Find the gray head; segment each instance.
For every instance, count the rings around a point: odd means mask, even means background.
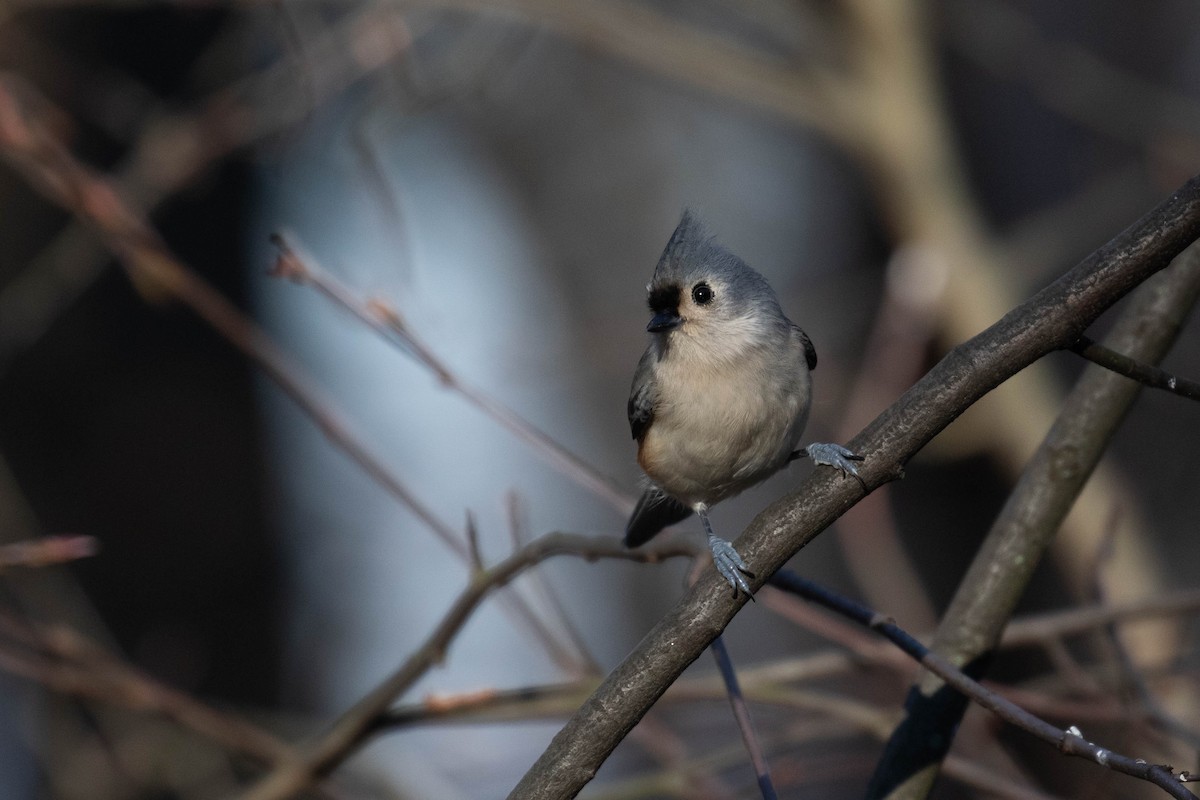
[[[762,337],[786,334],[791,324],[782,313],[775,294],[765,279],[738,257],[713,242],[693,213],[687,209],[665,248],[648,287],[650,309],[654,315],[646,330],[667,337],[676,332],[692,337],[717,337],[729,349],[740,349],[740,345]]]

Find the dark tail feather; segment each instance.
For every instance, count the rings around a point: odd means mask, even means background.
[[[686,518],[692,513],[690,509],[667,495],[657,488],[649,488],[640,498],[627,526],[624,541],[625,546],[632,548],[637,547],[648,541],[664,528]]]

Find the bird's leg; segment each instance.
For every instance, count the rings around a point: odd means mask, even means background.
[[[733,589],[735,597],[739,589],[753,600],[753,594],[746,577],[756,577],[749,571],[745,562],[729,542],[716,536],[708,518],[706,504],[697,504],[694,508],[703,525],[712,554],[714,565],[719,573],[728,581]]]
[[[807,457],[813,461],[814,466],[827,465],[839,470],[844,476],[848,475],[858,480],[866,491],[866,484],[858,473],[857,462],[863,461],[864,457],[856,454],[841,445],[834,443],[812,443],[802,450],[794,451],[789,458],[789,461]]]

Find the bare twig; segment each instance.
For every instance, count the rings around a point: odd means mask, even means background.
[[[777,795],[771,779],[768,765],[753,724],[745,698],[738,683],[737,674],[722,637],[718,636],[710,646],[726,688],[731,706],[754,770],[760,791],[764,800],[775,800]]]
[[[1156,617],[1167,617],[1192,613],[1200,608],[1200,590],[1192,589],[1116,604],[1099,604],[1043,614],[1014,620],[1006,627],[1000,646],[1010,648],[1041,644],[1051,638],[1067,637],[1096,630],[1111,623]]]
[[[367,75],[395,62],[411,43],[402,18],[395,10],[371,7],[337,23],[310,44],[306,51],[319,63],[321,79],[305,103],[280,101],[293,96],[297,61],[291,56],[217,91],[187,112],[158,110],[139,123],[139,134],[123,164],[116,168],[113,183],[134,208],[145,214],[203,174],[206,169],[226,156],[300,122],[312,109],[308,102],[325,102]],[[101,273],[106,254],[83,222],[77,221],[68,224],[30,263],[26,269],[0,289],[0,371],[16,351],[37,339]]]
[[[1107,768],[1153,783],[1175,798],[1196,798],[1182,784],[1170,766],[1155,765],[1115,753],[1085,740],[1077,728],[1060,729],[1038,718],[979,683],[950,662],[932,651],[887,618],[846,598],[823,589],[785,569],[772,576],[772,584],[819,603],[878,632],[953,688],[1007,722],[1058,748],[1062,753],[1087,759]]]
[[[838,644],[840,648],[745,667],[739,671],[739,683],[746,695],[758,702],[791,704],[790,699],[775,692],[767,694],[759,690],[800,682],[823,680],[870,664],[911,674],[913,662],[886,641],[861,631],[840,616],[829,613],[768,585],[759,593],[763,607],[783,612],[785,617]],[[426,721],[464,719],[471,722],[503,721],[568,715],[599,682],[586,677],[571,683],[506,690],[482,690],[455,695],[430,697],[421,703],[394,709],[379,719],[376,727],[402,727]],[[1095,631],[1112,623],[1192,614],[1200,608],[1200,590],[1185,590],[1120,605],[1095,605],[1016,618],[1008,626],[1000,646],[1002,650],[1043,646],[1047,643]],[[1101,708],[1092,699],[1085,705],[1048,699],[1045,695],[1012,686],[1000,689],[1006,696],[1021,697],[1023,705],[1040,704],[1057,716],[1080,715],[1083,719],[1114,720],[1120,709],[1112,702]],[[717,699],[726,695],[714,676],[678,680],[664,696],[664,700]],[[866,728],[885,739],[891,728],[891,723],[884,729]],[[812,610],[798,619],[791,610]],[[828,616],[829,622],[815,620],[816,615]]]
[[[519,414],[493,397],[465,383],[455,375],[424,341],[412,330],[393,306],[378,300],[363,300],[319,265],[317,261],[297,244],[293,234],[275,233],[271,240],[279,248],[279,255],[270,274],[312,287],[357,318],[391,344],[395,345],[433,373],[444,387],[457,393],[494,421],[523,441],[552,466],[584,488],[609,502],[619,511],[626,514],[633,509],[634,499],[614,482]]]
[[[244,795],[244,800],[282,800],[303,789],[335,767],[350,754],[355,746],[374,730],[390,705],[428,669],[443,659],[451,641],[479,604],[493,591],[507,584],[525,570],[553,556],[572,555],[589,559],[610,558],[649,563],[680,556],[695,556],[698,551],[693,545],[668,539],[650,547],[633,550],[626,549],[616,537],[590,537],[554,532],[540,537],[492,568],[475,574],[469,584],[422,646],[412,653],[400,668],[336,721],[328,732],[303,750],[302,758],[275,771]]]
[[[414,705],[394,708],[377,716],[371,726],[370,734],[390,729],[401,728],[429,722],[445,722],[461,720],[472,723],[487,722],[502,722],[535,719],[542,716],[562,716],[578,705],[598,683],[598,679],[585,678],[567,683],[532,686],[506,690],[488,689],[444,696],[434,695]]]
[[[1161,389],[1194,400],[1200,400],[1200,382],[1176,376],[1156,366],[1140,361],[1094,341],[1086,336],[1082,336],[1068,348],[1084,358],[1106,369],[1137,381],[1147,387]]]
[[[581,632],[573,622],[561,598],[541,572],[533,571],[530,577],[540,597],[536,605],[547,610],[553,617],[574,651],[569,657],[565,655],[559,663],[569,672],[580,676],[602,674],[603,670],[588,646]],[[524,528],[519,495],[511,490],[506,496],[506,509],[514,552],[524,545],[527,537],[523,535]]]
[[[0,614],[0,632],[12,642],[0,647],[0,669],[40,683],[57,692],[145,713],[158,714],[218,744],[231,752],[244,754],[265,765],[278,766],[291,761],[296,755],[289,745],[268,732],[236,716],[219,711],[159,682],[135,669],[103,648],[71,629],[63,626],[40,628],[8,614]]]
[[[182,302],[260,367],[314,422],[318,428],[405,506],[459,556],[468,558],[467,547],[461,536],[426,507],[334,412],[333,407],[317,390],[314,382],[261,330],[209,284],[175,258],[147,223],[126,203],[117,188],[84,166],[25,114],[12,79],[0,73],[0,153],[40,191],[94,227],[123,262],[132,280]]]

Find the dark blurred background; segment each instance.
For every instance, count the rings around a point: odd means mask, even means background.
[[[718,239],[766,274],[821,353],[810,439],[848,439],[943,354],[1088,254],[1191,176],[1200,162],[1200,11],[1191,2],[904,2],[794,2],[418,4],[413,5],[19,2],[0,4],[0,70],[70,153],[113,180],[180,259],[266,328],[356,433],[456,532],[473,512],[488,561],[548,530],[618,534],[622,511],[571,480],[313,290],[264,276],[275,254],[267,236],[285,229],[352,291],[395,307],[464,382],[497,398],[632,493],[639,480],[623,414],[629,379],[644,342],[644,286],[682,208],[695,207]],[[159,681],[293,737],[313,732],[373,686],[424,638],[464,583],[466,571],[412,515],[345,458],[246,358],[187,309],[129,278],[94,232],[42,197],[16,171],[0,166],[0,534],[7,542],[60,533],[95,536],[99,554],[63,567],[3,572],[5,603],[28,619],[73,626]],[[949,428],[870,512],[857,510],[794,560],[795,568],[869,601],[917,631],[929,630],[1081,363],[1059,353]],[[1193,586],[1196,411],[1186,400],[1145,393],[1023,613]],[[221,795],[254,771],[212,755],[177,761],[185,733],[145,736],[136,711],[49,690],[17,672],[0,683],[9,699],[0,785],[3,797],[183,797]],[[338,797],[502,797],[558,727],[554,720],[504,731],[485,724],[388,736],[353,762]],[[600,667],[612,667],[678,594],[686,567],[571,562],[543,570]],[[503,612],[490,607],[411,696],[573,678]],[[778,747],[788,797],[857,796],[880,747],[863,731]],[[821,635],[751,607],[729,630],[740,663],[792,657],[824,645]],[[1133,797],[1142,789],[1084,766],[1028,762],[1022,779],[1055,797]],[[723,705],[663,715],[695,757],[738,743]],[[1185,620],[1138,656],[1184,685],[1194,673],[1192,627]],[[716,513],[730,538],[808,468],[799,466]],[[620,796],[746,796],[747,766],[707,764],[719,781]],[[593,787],[594,796],[657,764],[629,742]],[[1200,348],[1190,326],[1167,361],[1180,375],[1200,374]],[[1047,663],[1020,655],[998,662],[998,681],[1035,681]],[[872,685],[878,704],[898,710],[905,681],[891,676]],[[994,796],[959,776],[946,779],[939,797]],[[804,725],[794,714],[766,709],[766,729]]]

